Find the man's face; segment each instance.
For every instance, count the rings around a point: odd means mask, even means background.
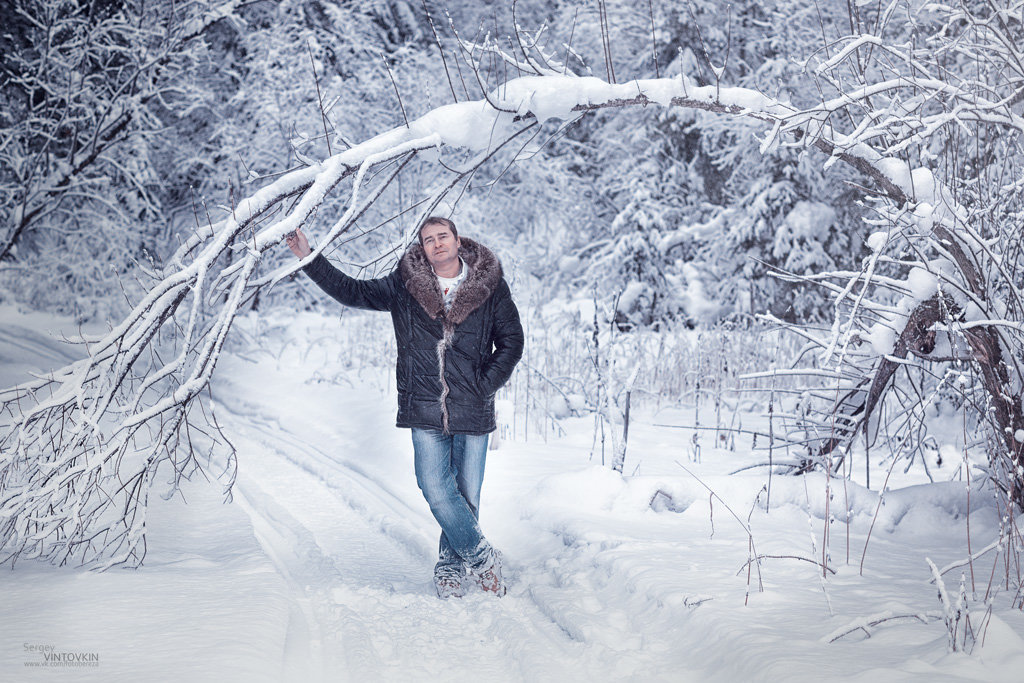
[[[446,224],[436,223],[425,226],[421,232],[421,242],[428,261],[436,272],[451,270],[458,261],[458,250],[461,242],[453,234],[450,228]]]

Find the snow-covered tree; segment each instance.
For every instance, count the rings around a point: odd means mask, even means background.
[[[822,350],[817,364],[836,372],[832,390],[823,393],[824,413],[817,425],[819,440],[816,452],[832,468],[849,453],[852,438],[863,432],[870,442],[884,432],[910,456],[919,450],[927,411],[946,391],[956,394],[986,445],[988,477],[1004,495],[1006,504],[1024,508],[1024,342],[1019,255],[1024,247],[1020,213],[1024,197],[1024,62],[1018,40],[1024,29],[1022,2],[916,5],[858,17],[857,34],[844,37],[811,66],[823,93],[820,103],[800,113],[801,138],[830,155],[827,166],[842,159],[869,176],[878,193],[870,204],[874,233],[866,240],[870,253],[854,271],[820,271],[813,277],[831,292],[836,314],[830,335],[807,337]],[[789,124],[779,121],[762,145],[775,145]]]
[[[6,416],[0,440],[0,530],[6,559],[31,556],[103,566],[142,558],[145,497],[161,465],[183,477],[203,459],[193,434],[215,442],[215,418],[203,432],[201,393],[205,390],[236,315],[246,302],[298,269],[300,262],[260,271],[288,232],[305,225],[323,251],[353,235],[360,221],[394,200],[402,179],[420,163],[437,164],[435,180],[408,203],[410,229],[442,202],[467,194],[479,177],[494,185],[519,157],[536,157],[538,144],[589,112],[691,109],[714,116],[749,119],[761,126],[760,152],[815,150],[826,169],[842,161],[869,188],[876,231],[866,242],[868,255],[861,269],[835,270],[824,256],[802,264],[819,272],[799,275],[834,292],[835,325],[827,339],[808,338],[824,348],[818,365],[834,368],[831,432],[823,435],[814,456],[829,469],[858,433],[871,433],[888,395],[905,405],[905,413],[885,416],[891,429],[914,430],[926,401],[890,381],[911,359],[977,372],[979,393],[965,396],[965,404],[990,437],[991,477],[1012,504],[1022,505],[1022,494],[1021,332],[1024,316],[1020,303],[1020,206],[1021,62],[1014,39],[1021,29],[1020,1],[998,7],[930,7],[925,15],[882,8],[850,22],[858,34],[841,39],[808,64],[808,77],[818,81],[817,100],[797,103],[747,87],[729,87],[721,73],[703,83],[684,73],[616,83],[574,73],[562,62],[569,50],[547,50],[539,32],[520,30],[512,41],[460,40],[462,77],[476,87],[472,96],[404,116],[397,125],[275,176],[268,176],[180,244],[131,313],[104,338],[86,340],[90,357],[50,376],[0,394]],[[825,203],[801,195],[799,182],[755,203],[753,213],[782,218],[771,238],[771,256],[786,265],[796,245],[818,250],[824,223],[836,220]],[[616,265],[652,258],[666,214],[644,204],[658,186],[626,181],[627,202],[610,213],[615,230],[626,236]],[[644,264],[634,272],[657,283],[663,269]],[[615,65],[606,40],[607,74]],[[619,249],[616,233],[605,248]]]
[[[99,2],[79,0],[3,0],[2,15],[6,24],[0,43],[0,263],[5,284],[25,301],[84,315],[120,290],[118,278],[128,278],[134,261],[146,261],[166,236],[167,216],[175,195],[188,192],[188,183],[165,184],[169,179],[161,170],[178,141],[169,132],[194,115],[208,92],[202,79],[208,56],[204,33],[232,11],[237,2]]]

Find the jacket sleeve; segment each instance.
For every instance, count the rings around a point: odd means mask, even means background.
[[[481,371],[481,385],[488,394],[493,394],[509,380],[516,365],[523,355],[524,343],[524,335],[518,311],[513,301],[507,284],[503,279],[495,291],[495,315],[491,335],[495,349],[487,364]]]
[[[364,280],[350,277],[334,267],[323,255],[319,255],[302,270],[325,292],[342,304],[353,307],[381,311],[388,311],[392,309],[396,300],[397,274],[393,273],[383,278]]]

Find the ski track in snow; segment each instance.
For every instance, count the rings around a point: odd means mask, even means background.
[[[220,423],[243,457],[237,487],[238,499],[252,519],[257,538],[293,590],[296,607],[292,612],[283,666],[289,680],[320,680],[362,677],[371,680],[422,680],[468,676],[489,680],[580,680],[579,656],[566,657],[569,650],[583,648],[578,630],[566,628],[549,609],[534,602],[532,591],[514,586],[502,600],[473,591],[461,600],[438,601],[430,579],[435,555],[435,522],[371,474],[327,453],[281,424],[273,408],[238,399],[239,391],[217,392]],[[354,441],[337,444],[339,452],[373,453],[384,447],[398,447],[405,432],[379,416],[365,415]],[[569,668],[559,672],[559,661]]]

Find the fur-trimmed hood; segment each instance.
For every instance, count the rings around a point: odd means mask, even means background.
[[[399,272],[408,291],[432,319],[444,316],[445,322],[456,325],[460,324],[490,297],[502,280],[503,274],[500,263],[491,250],[472,239],[460,237],[459,255],[467,266],[467,277],[459,284],[449,310],[445,312],[443,298],[437,278],[420,243],[412,244],[399,262]]]

